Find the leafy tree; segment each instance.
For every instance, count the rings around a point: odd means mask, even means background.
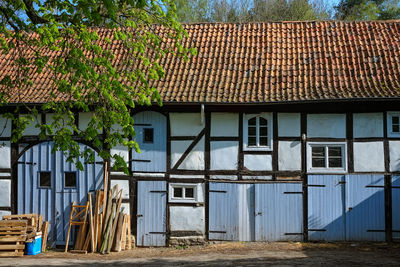
[[[198,22],[206,22],[210,21],[210,12],[211,8],[210,3],[208,0],[175,0],[175,2],[177,9],[177,16],[179,21],[183,23]]]
[[[341,0],[335,8],[336,12],[335,17],[341,20],[379,20],[400,19],[400,0]]]
[[[51,78],[50,85],[51,91],[45,105],[18,105],[16,109],[4,115],[15,124],[12,134],[12,142],[18,141],[27,125],[32,124],[39,128],[41,140],[54,140],[54,150],[61,150],[65,152],[68,161],[76,163],[81,170],[83,166],[79,158],[91,161],[95,160],[92,150],[82,151],[79,147],[76,136],[92,144],[104,159],[112,158],[115,162],[115,168],[122,168],[127,172],[127,167],[122,157],[110,154],[110,148],[121,145],[140,151],[135,139],[129,139],[135,136],[134,123],[130,111],[136,104],[149,105],[154,101],[161,105],[159,92],[152,86],[153,82],[163,77],[164,71],[159,62],[168,53],[187,58],[193,51],[182,46],[181,41],[186,33],[176,17],[176,6],[172,0],[2,0],[0,4],[0,43],[3,54],[10,54],[15,75],[2,75],[0,83],[0,103],[4,105],[15,102],[33,86],[33,78],[40,73],[47,73]],[[94,113],[86,129],[79,129],[76,125],[76,111]],[[54,113],[53,121],[43,125],[37,118],[41,112]],[[111,34],[99,34],[104,30]]]

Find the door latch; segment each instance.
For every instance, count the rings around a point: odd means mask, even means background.
[[[349,206],[348,211],[352,211],[352,209],[354,208],[350,207]]]
[[[262,216],[262,212],[257,212],[256,211],[255,216]]]
[[[142,217],[144,216],[141,214],[137,214],[136,216],[137,218]]]

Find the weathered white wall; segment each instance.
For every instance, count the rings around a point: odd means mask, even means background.
[[[129,199],[129,180],[113,180],[113,179],[109,181],[112,189],[117,183],[118,185],[118,190],[119,190],[123,189],[122,194],[123,199]]]
[[[238,157],[239,143],[235,141],[214,141],[216,142],[211,142],[210,147],[210,170],[236,170],[238,166]]]
[[[180,165],[177,169],[190,170],[203,170],[205,165],[204,162],[204,142],[205,138],[203,137],[195,146],[189,153],[185,159]],[[183,154],[193,141],[171,141],[171,168],[175,166],[176,162],[180,159]]]
[[[0,210],[0,220],[1,220],[3,215],[11,215],[11,212],[10,211],[6,211]]]
[[[355,138],[372,137],[383,137],[383,113],[354,113],[353,116],[353,134]]]
[[[196,207],[174,206],[170,206],[170,223],[171,231],[194,231],[200,234],[205,234],[205,211],[204,207]]]
[[[278,135],[284,137],[291,137],[300,136],[300,114],[298,113],[278,113]]]
[[[90,121],[93,117],[93,112],[83,112],[79,114],[78,128],[81,130],[85,130],[87,127]],[[102,129],[99,129],[98,132],[100,134],[102,133]]]
[[[270,155],[261,155],[245,154],[244,157],[244,167],[252,171],[268,171],[272,170],[272,156]]]
[[[201,131],[204,127],[204,126],[201,121],[200,114],[201,113],[169,113],[170,119],[170,132],[171,136],[197,136]]]
[[[40,133],[40,129],[35,127],[35,126],[37,123],[41,124],[42,122],[41,115],[38,115],[32,123],[26,127],[23,133],[24,136],[31,136],[38,135]],[[22,114],[21,116],[23,116]]]
[[[390,167],[390,171],[395,172],[400,171],[400,141],[389,141],[389,151]]]
[[[53,123],[54,121],[54,117],[57,115],[53,113],[46,113],[45,117],[46,119],[46,124],[49,125]],[[71,130],[72,132],[72,127],[66,125],[66,127],[65,127],[61,124],[64,122],[60,121],[61,125],[61,128],[66,128]],[[65,121],[65,123],[68,123],[68,116],[64,115],[63,117]],[[55,128],[54,130],[59,130]]]
[[[210,179],[223,180],[236,180],[239,178],[235,175],[210,175]]]
[[[278,169],[288,171],[301,170],[301,142],[299,141],[280,141],[278,145]]]
[[[364,172],[373,171],[380,172],[385,170],[384,165],[384,153],[383,142],[354,142],[354,170],[357,172]]]
[[[307,137],[316,137],[337,138],[346,138],[346,118],[345,114],[307,114]]]
[[[0,116],[0,137],[10,137],[11,135],[11,127],[12,121],[9,119],[5,118],[2,116]]]
[[[242,179],[245,180],[272,180],[272,176],[242,176]]]
[[[11,145],[10,141],[0,141],[0,168],[11,168]]]
[[[123,207],[123,213],[128,214],[129,216],[130,212],[130,204],[128,203],[121,203],[121,211]],[[132,221],[132,218],[131,219]]]
[[[238,136],[239,119],[239,115],[236,113],[211,113],[211,136]]]
[[[203,175],[186,175],[174,174],[170,174],[169,176],[170,178],[187,179],[205,179],[205,176]]]
[[[110,149],[110,154],[113,155],[117,155],[121,156],[124,160],[124,161],[128,163],[129,159],[129,151],[127,147],[122,145],[118,145],[120,146],[112,147],[114,148]],[[111,165],[115,164],[114,163],[114,161],[112,161]]]
[[[0,207],[10,207],[11,205],[11,180],[0,180]]]

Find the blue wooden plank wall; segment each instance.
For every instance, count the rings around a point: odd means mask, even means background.
[[[392,223],[393,237],[396,241],[400,239],[400,176],[392,176]]]
[[[151,111],[145,111],[134,115],[136,137],[135,139],[139,146],[141,153],[138,153],[134,150],[132,150],[132,171],[137,172],[166,172],[166,156],[167,134],[167,117],[160,113]],[[147,127],[154,130],[154,143],[148,143],[144,142],[144,132]]]
[[[138,181],[138,191],[137,214],[137,246],[166,246],[166,195],[167,197],[166,188],[166,181]]]

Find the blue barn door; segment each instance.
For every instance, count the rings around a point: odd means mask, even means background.
[[[255,241],[302,241],[303,224],[302,197],[302,183],[275,183],[271,184],[255,184]]]
[[[136,137],[135,139],[139,146],[141,153],[138,153],[134,150],[132,150],[132,172],[166,172],[166,157],[167,135],[167,117],[160,113],[151,111],[145,111],[134,115],[134,124],[136,133]]]
[[[384,175],[369,175],[363,174],[361,175],[350,175],[346,176],[346,240],[357,241],[385,241],[385,216],[384,183]]]
[[[393,239],[398,240],[400,239],[400,176],[392,176],[392,235]]]
[[[53,154],[51,150],[53,146],[52,142],[45,142],[34,146],[29,149],[22,155],[18,161],[18,213],[38,213],[43,215],[45,220],[50,221],[49,245],[61,245],[65,244],[70,212],[71,203],[74,201],[81,204],[85,204],[87,200],[87,192],[94,191],[102,188],[103,176],[103,165],[102,160],[95,152],[95,163],[84,163],[84,171],[78,171],[73,164],[65,162],[66,157],[62,152],[58,151]],[[80,144],[82,151],[88,147]]]
[[[231,241],[235,240],[239,240],[239,205],[238,201],[239,191],[239,184],[229,183],[209,183],[209,240],[227,240]]]
[[[167,200],[166,181],[138,181],[137,219],[137,246],[166,246],[166,204]]]
[[[341,241],[345,240],[345,175],[308,175],[308,234],[309,240],[337,241]]]

